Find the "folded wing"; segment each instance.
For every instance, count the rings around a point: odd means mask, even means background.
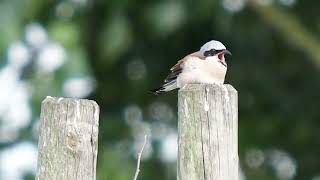
[[[158,88],[151,90],[152,93],[157,94],[161,94],[178,88],[177,85],[177,79],[180,73],[182,73],[183,69],[183,66],[186,61],[190,59],[190,57],[196,57],[202,60],[204,60],[205,57],[198,52],[196,52],[186,56],[182,59],[177,62],[170,70],[171,71],[167,77],[165,79],[163,84]]]

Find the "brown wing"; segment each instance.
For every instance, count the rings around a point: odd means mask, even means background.
[[[186,60],[187,60],[191,57],[196,57],[202,60],[206,59],[205,58],[200,52],[195,52],[186,56],[182,59],[177,62],[178,63],[174,65],[170,70],[171,71],[169,75],[165,78],[164,82],[167,83],[172,81],[176,79],[177,77],[182,71],[183,64],[184,64]]]

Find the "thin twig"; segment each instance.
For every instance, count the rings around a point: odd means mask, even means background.
[[[133,180],[137,180],[138,174],[139,176],[140,169],[140,165],[141,157],[147,142],[147,135],[145,135],[144,138],[144,142],[142,147],[139,153],[138,152],[137,166],[134,178],[133,179]]]

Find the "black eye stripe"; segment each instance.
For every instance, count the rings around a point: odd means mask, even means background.
[[[214,56],[216,53],[214,49],[210,49],[212,50],[205,51],[204,54],[205,57],[212,56]]]
[[[225,50],[216,50],[216,54],[223,52]]]
[[[220,50],[210,49],[212,50],[205,51],[204,54],[205,57],[212,56],[213,56],[223,51],[224,50]]]
[[[204,54],[205,57],[208,57],[210,55],[210,51],[205,51]]]

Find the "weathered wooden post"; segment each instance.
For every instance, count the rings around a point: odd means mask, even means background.
[[[99,106],[94,101],[64,98],[59,98],[47,97],[42,103],[40,119],[39,136],[39,140],[38,149],[39,147],[38,164],[36,179],[39,180],[96,180],[96,166],[98,142]]]
[[[230,85],[190,84],[180,90],[178,97],[178,149],[177,180],[238,180],[239,173],[238,172],[238,116],[237,91]]]

